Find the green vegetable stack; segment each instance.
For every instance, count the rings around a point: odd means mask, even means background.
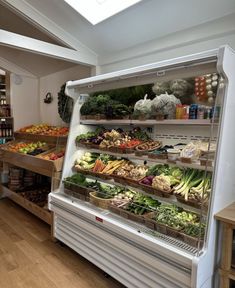
[[[94,95],[89,97],[87,101],[83,104],[80,110],[81,115],[95,115],[100,114],[104,115],[108,118],[116,118],[118,119],[129,115],[133,112],[132,111],[131,107],[128,106],[123,104],[118,101],[114,100],[111,99],[110,96],[105,94],[103,95],[99,94],[101,95]]]

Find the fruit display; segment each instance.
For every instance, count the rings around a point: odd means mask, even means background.
[[[40,155],[37,157],[41,158],[45,160],[49,160],[54,161],[60,158],[64,157],[65,151],[66,150],[62,149],[57,151],[56,150],[53,152],[51,152],[47,154]]]
[[[38,141],[39,142],[27,142],[19,141],[21,142],[16,142],[12,141],[14,142],[10,142],[6,145],[1,148],[8,151],[15,152],[24,154],[28,154],[34,156],[44,152],[49,149],[47,143]]]
[[[16,132],[25,133],[38,135],[57,136],[67,136],[69,131],[69,128],[67,127],[61,127],[53,126],[46,124],[40,124],[38,125],[32,125],[22,128],[18,131]]]

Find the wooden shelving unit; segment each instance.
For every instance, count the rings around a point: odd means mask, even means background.
[[[33,156],[25,154],[13,152],[6,150],[0,148],[0,157],[3,164],[3,170],[6,174],[10,166],[16,166],[51,178],[51,186],[53,191],[59,185],[63,163],[63,158],[60,158],[55,161],[47,160]],[[43,208],[28,200],[22,196],[18,193],[14,192],[4,185],[0,185],[0,194],[4,195],[36,216],[45,222],[52,226],[53,222],[53,215],[50,211]],[[15,133],[15,139],[18,140],[43,141],[55,146],[59,143],[61,145],[66,145],[67,137],[58,137],[52,136],[38,135],[23,133]]]
[[[230,284],[232,280],[235,281],[235,268],[234,263],[235,259],[233,257],[234,253],[233,248],[233,244],[235,229],[235,201],[234,203],[225,208],[215,215],[215,218],[221,222],[222,234],[222,254],[219,272],[220,274],[220,288],[231,288]]]

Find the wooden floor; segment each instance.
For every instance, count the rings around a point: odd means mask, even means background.
[[[104,272],[99,269],[82,257],[67,247],[61,247],[60,243],[55,243],[50,240],[50,227],[16,204],[7,199],[2,199],[0,202],[0,288],[110,288],[119,288],[124,287],[113,279],[105,277]]]

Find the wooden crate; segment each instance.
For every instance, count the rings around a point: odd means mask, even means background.
[[[7,194],[8,194],[8,198],[9,198],[16,203],[30,212],[42,220],[50,225],[52,225],[52,213],[49,211],[29,201],[20,195],[20,193],[15,193],[17,192],[12,191],[6,187],[1,185],[1,190]]]

